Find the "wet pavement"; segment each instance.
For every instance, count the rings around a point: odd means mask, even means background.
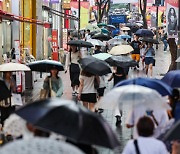
[[[127,113],[128,109],[124,107],[123,112],[122,123],[120,127],[116,127],[115,124],[116,120],[114,116],[114,111],[110,110],[104,110],[104,112],[100,115],[103,116],[112,127],[116,134],[120,142],[120,146],[116,149],[113,151],[105,148],[97,147],[98,150],[100,154],[112,154],[121,153],[126,143],[131,137],[132,130],[125,127],[125,120],[127,116]],[[159,49],[160,50],[156,51],[156,65],[153,69],[153,77],[159,79],[163,77],[162,75],[166,73],[170,64],[170,53],[168,52],[163,52],[162,48],[163,50],[162,44],[159,45]],[[25,104],[30,103],[38,99],[39,99],[39,94],[42,87],[43,82],[44,78],[48,75],[45,72],[42,77],[43,78],[40,78],[40,74],[36,72],[36,80],[37,80],[34,84],[34,88],[32,89],[26,89],[23,96],[23,100]],[[62,78],[64,86],[64,91],[63,98],[68,99],[73,99],[71,95],[71,91],[69,75],[68,73],[60,72],[60,75]],[[143,69],[142,71],[142,67],[140,64],[140,70],[137,71],[130,69],[129,74],[129,78],[141,77],[145,77],[145,73]],[[106,87],[107,87],[105,92],[109,91],[112,87],[112,82],[106,82]]]

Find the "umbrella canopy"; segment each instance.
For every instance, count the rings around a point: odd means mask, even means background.
[[[160,80],[156,79],[153,79],[140,77],[139,78],[135,78],[126,80],[123,81],[118,83],[116,86],[117,87],[123,86],[126,85],[139,85],[153,89],[157,91],[163,96],[172,95],[172,88],[168,85]]]
[[[122,44],[122,41],[124,40],[117,38],[112,38],[114,39],[110,39],[108,42],[109,45],[118,45]]]
[[[81,40],[72,40],[70,41],[66,44],[75,46],[80,47],[85,47],[89,48],[93,47],[92,43]]]
[[[105,34],[109,34],[109,30],[105,29],[107,28],[103,28],[102,27],[101,32]]]
[[[94,57],[100,60],[105,60],[112,56],[113,55],[111,55],[107,53],[100,53],[92,55]]]
[[[180,56],[176,61],[176,62],[180,62]]]
[[[162,81],[169,85],[170,86],[174,88],[180,88],[180,70],[173,70],[175,71],[171,71],[166,74],[162,79]]]
[[[92,36],[92,39],[98,39],[102,41],[107,41],[111,39],[112,38],[108,35],[102,34],[99,34]]]
[[[92,73],[92,74],[101,76],[106,74],[111,73],[111,70],[109,66],[106,62],[103,61],[93,57],[94,56],[87,56],[87,57],[80,59],[79,62],[81,66],[82,69],[87,72]]]
[[[128,35],[118,35],[120,36],[116,36],[113,38],[120,39],[128,39],[132,37]]]
[[[0,151],[1,154],[10,154],[14,153],[19,154],[31,154],[29,153],[38,154],[50,154],[54,153],[65,154],[83,154],[83,152],[76,147],[72,145],[59,140],[55,140],[47,138],[43,138],[35,137],[34,138],[24,139],[14,141],[10,143],[9,143],[1,148]]]
[[[162,139],[164,141],[173,141],[178,140],[179,142],[180,138],[180,120],[178,121],[170,128],[168,132],[166,132],[166,135],[165,133]]]
[[[148,37],[144,38],[140,41],[142,41],[155,44],[159,44],[160,43],[156,40],[151,38],[146,38]]]
[[[118,45],[120,46],[116,46],[111,49],[109,53],[110,54],[114,55],[118,55],[127,54],[133,51],[133,48],[129,45]]]
[[[98,32],[100,28],[97,26],[92,24],[88,24],[85,29],[88,30],[88,28],[91,32],[94,31],[98,30]]]
[[[104,23],[100,23],[96,25],[99,27],[103,27],[108,25]]]
[[[3,100],[4,100],[11,97],[11,93],[9,89],[7,87],[4,81],[0,79],[0,92],[1,90],[0,97],[0,101]]]
[[[105,60],[105,61],[111,65],[112,66],[118,66],[124,68],[137,66],[138,63],[134,60],[133,60],[128,56],[124,56],[120,55],[122,56],[113,56]]]
[[[110,28],[111,29],[115,29],[117,28],[113,25],[107,25],[106,27]]]
[[[140,29],[136,31],[135,34],[136,35],[140,36],[141,37],[153,37],[154,35],[154,34],[151,30],[145,29]]]
[[[122,27],[121,30],[128,31],[131,29],[128,27]]]
[[[16,111],[16,115],[17,114],[29,122],[41,128],[63,135],[72,140],[79,143],[82,143],[90,145],[96,145],[103,146],[109,148],[114,148],[119,145],[119,143],[116,137],[108,123],[101,117],[94,113],[90,111],[86,108],[82,106],[78,106],[75,102],[69,100],[55,99],[49,99],[45,100],[40,100],[36,102],[32,103],[31,103]]]
[[[1,65],[0,66],[0,72],[6,72],[9,71],[7,72],[12,71],[30,71],[30,68],[27,66],[23,64],[10,62],[11,63],[5,63]]]
[[[146,109],[151,110],[164,109],[168,109],[169,107],[167,103],[165,102],[167,102],[166,98],[164,98],[156,91],[152,89],[138,85],[127,85],[125,86],[117,87],[113,89],[109,92],[102,98],[101,99],[97,105],[97,106],[101,106],[103,108],[112,109],[116,109],[118,106],[121,110],[122,109],[122,105],[128,105],[128,107],[132,107],[132,108],[140,106],[142,106]]]
[[[95,39],[90,39],[86,41],[89,42],[93,44],[95,46],[105,46],[105,45],[102,41]]]
[[[63,65],[59,62],[52,60],[41,60],[33,62],[32,62],[27,65],[31,68],[31,71],[45,72],[49,72],[51,69],[55,68],[60,71],[63,71],[64,69]]]

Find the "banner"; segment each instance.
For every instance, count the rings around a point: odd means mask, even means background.
[[[54,29],[52,31],[52,48],[53,52],[58,52],[58,31]]]
[[[80,26],[81,29],[86,27],[87,23],[88,25],[89,17],[89,10],[90,6],[89,2],[80,2],[81,9]],[[72,15],[74,15],[74,16],[78,17],[79,12],[78,9],[78,2],[74,2],[74,1],[70,3]],[[74,28],[77,29],[78,29],[78,21],[74,21]]]
[[[177,38],[178,36],[177,32],[178,28],[178,0],[166,0],[166,21],[168,38]]]
[[[67,29],[63,29],[63,49],[67,49],[66,50],[68,49],[67,41],[68,43],[68,30]]]

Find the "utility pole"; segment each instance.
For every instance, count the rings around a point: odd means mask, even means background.
[[[179,7],[178,12],[178,39],[177,52],[177,58],[180,57],[180,1],[178,1],[178,9]],[[178,62],[176,66],[177,66],[177,69],[180,69],[180,63]]]
[[[80,4],[81,0],[79,0],[78,3],[78,39],[80,39],[80,20],[81,8]]]

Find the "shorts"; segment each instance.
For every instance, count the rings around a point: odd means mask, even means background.
[[[104,95],[104,93],[105,87],[101,88],[99,88],[97,89],[98,95],[99,97],[100,95],[100,97]]]
[[[92,103],[96,103],[97,101],[97,97],[96,93],[88,93],[86,94],[81,94],[81,101],[86,102]]]
[[[145,64],[148,65],[153,64],[154,60],[154,58],[152,57],[145,57]]]
[[[140,54],[131,54],[132,59],[138,62],[140,61]]]

